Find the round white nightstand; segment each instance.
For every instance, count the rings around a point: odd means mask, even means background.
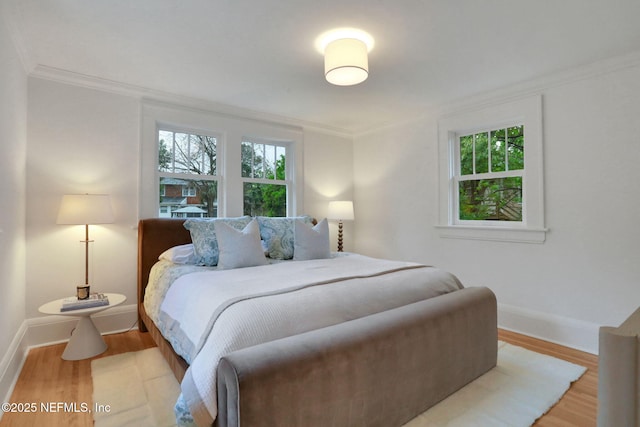
[[[59,299],[45,304],[39,307],[39,311],[45,314],[81,317],[62,355],[62,359],[67,360],[79,360],[89,358],[102,353],[107,350],[107,345],[91,319],[91,315],[119,305],[126,301],[125,295],[114,293],[105,293],[109,300],[109,305],[67,311],[63,312],[60,310],[64,299]]]

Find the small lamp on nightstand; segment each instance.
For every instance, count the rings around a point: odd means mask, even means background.
[[[343,252],[343,221],[348,220],[353,220],[354,216],[353,201],[331,201],[329,203],[327,219],[334,220],[338,220],[338,252]]]
[[[101,194],[84,194],[80,195],[63,195],[57,219],[57,224],[68,225],[85,225],[85,240],[80,242],[85,243],[85,282],[84,286],[78,286],[78,299],[85,299],[89,297],[89,243],[92,242],[89,238],[89,225],[113,223],[114,219],[109,196]]]

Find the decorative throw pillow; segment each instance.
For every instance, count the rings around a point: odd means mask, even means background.
[[[218,267],[222,269],[230,269],[263,265],[267,263],[261,244],[259,227],[257,221],[254,219],[241,231],[223,222],[215,222],[215,229],[217,236],[219,251]]]
[[[191,242],[190,244],[179,245],[168,249],[162,253],[159,257],[159,259],[167,260],[176,264],[194,264],[195,259],[194,246]]]
[[[307,224],[312,224],[313,220],[310,216],[292,217],[268,217],[258,216],[257,219],[259,224],[261,237],[265,242],[267,249],[268,256],[273,259],[292,259],[294,254],[294,233],[293,224],[296,219],[300,220]]]
[[[294,223],[294,235],[295,239],[294,248],[294,260],[301,260],[322,259],[330,257],[330,244],[329,229],[327,219],[325,218],[312,228],[297,219]]]
[[[190,231],[192,241],[194,245],[195,265],[201,265],[214,266],[218,264],[218,246],[215,229],[215,222],[221,222],[230,225],[236,229],[241,230],[248,225],[251,220],[251,216],[242,216],[244,217],[228,218],[187,219],[183,226]]]

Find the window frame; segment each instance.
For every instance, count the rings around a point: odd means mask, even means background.
[[[177,105],[150,99],[144,99],[141,104],[140,164],[138,186],[138,219],[158,217],[159,208],[158,134],[158,130],[170,128],[197,134],[212,134],[219,137],[217,148],[218,217],[234,217],[243,215],[243,187],[241,179],[241,143],[243,138],[250,135],[273,141],[290,141],[291,155],[287,155],[287,168],[291,181],[291,190],[287,194],[287,216],[301,215],[304,211],[304,179],[303,170],[304,158],[303,129],[300,127],[262,120],[258,118],[221,113],[200,105]]]
[[[439,189],[438,207],[439,211],[439,221],[436,226],[442,238],[453,238],[533,243],[544,243],[547,230],[544,220],[543,144],[542,121],[542,95],[534,95],[529,97],[450,114],[442,117],[438,121]],[[471,134],[484,130],[499,129],[513,124],[524,125],[526,138],[524,154],[523,187],[523,222],[499,221],[480,221],[458,220],[458,189],[455,173],[459,157],[458,136]]]

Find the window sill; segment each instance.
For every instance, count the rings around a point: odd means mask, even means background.
[[[483,226],[449,225],[436,225],[441,238],[496,241],[524,243],[544,243],[548,229],[544,228],[516,228]]]

